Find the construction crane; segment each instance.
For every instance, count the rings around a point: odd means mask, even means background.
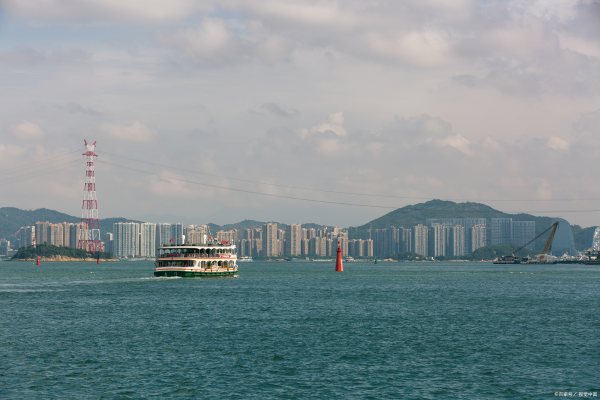
[[[546,256],[551,247],[559,222],[554,222],[550,227],[546,229],[528,242],[513,252],[513,254],[509,256],[504,256],[500,257],[493,262],[496,264],[520,264],[521,260],[516,255],[522,250],[541,237],[549,231],[550,233],[546,242],[543,250],[541,254],[537,255],[536,261],[528,260],[523,260],[529,263],[546,263]]]
[[[555,222],[548,228],[542,232],[533,239],[525,244],[514,252],[517,253],[542,236],[547,232],[550,231],[550,233],[543,248],[542,253],[538,254],[535,261],[529,260],[528,259],[528,263],[546,263],[546,257],[552,245],[559,222]]]

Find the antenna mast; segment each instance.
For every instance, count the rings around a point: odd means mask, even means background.
[[[82,212],[80,232],[77,248],[85,250],[92,253],[101,252],[105,250],[100,235],[100,227],[98,215],[98,204],[95,183],[95,159],[97,155],[95,151],[96,141],[90,144],[84,140],[86,150],[83,154],[86,165],[83,193]]]

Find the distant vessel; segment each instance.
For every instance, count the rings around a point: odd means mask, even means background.
[[[493,264],[520,264],[522,259],[513,255],[505,255],[507,256],[503,256],[496,258],[493,262]]]
[[[556,263],[555,261],[549,260],[548,255],[557,229],[559,225],[559,222],[555,222],[548,228],[526,243],[516,250],[510,255],[500,256],[493,261],[494,264],[519,264],[523,263],[532,264],[547,264]],[[539,254],[534,258],[520,258],[515,255],[534,242],[548,231],[550,232],[541,254]]]
[[[225,242],[212,242],[214,243],[195,245],[174,245],[164,246],[159,249],[155,264],[154,276],[161,277],[198,277],[221,276],[232,276],[236,275],[238,270],[237,261],[236,246]]]

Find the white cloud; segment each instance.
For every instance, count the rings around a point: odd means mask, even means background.
[[[600,59],[600,45],[596,39],[596,41],[590,40],[572,35],[562,33],[559,37],[561,48],[569,50],[590,57]]]
[[[308,129],[302,129],[300,133],[303,138],[317,137],[321,136],[331,136],[337,138],[341,138],[346,136],[347,134],[346,130],[344,126],[344,116],[342,112],[337,112],[328,116],[327,121],[314,126]]]
[[[12,131],[15,136],[23,140],[34,140],[41,139],[44,135],[44,133],[38,124],[28,121],[23,121],[13,126]]]
[[[364,16],[360,16],[353,12],[352,7],[342,7],[336,2],[323,1],[309,2],[271,0],[249,1],[246,0],[236,3],[236,8],[250,13],[257,16],[260,16],[284,23],[295,23],[308,26],[331,28],[354,28],[358,25],[364,23]]]
[[[472,152],[470,148],[470,141],[460,134],[452,135],[441,139],[436,139],[432,142],[436,145],[440,147],[450,147],[455,149],[466,155],[472,155]]]
[[[426,67],[434,67],[447,64],[453,60],[450,41],[447,36],[438,31],[430,30],[423,30],[391,35],[389,34],[374,32],[367,34],[366,39],[366,44],[373,54],[382,58],[394,61],[403,61],[417,66]]]
[[[551,136],[548,140],[546,144],[547,147],[553,150],[560,151],[568,151],[570,146],[570,145],[568,141],[560,137],[555,136]]]
[[[526,11],[536,16],[537,17],[552,21],[563,22],[571,20],[576,17],[577,11],[576,9],[581,0],[562,0],[558,1],[536,0],[528,0],[519,4],[524,7]]]
[[[182,165],[194,170],[251,180],[266,176],[271,182],[344,191],[439,197],[506,198],[539,198],[537,190],[542,178],[582,199],[600,195],[591,182],[600,152],[599,111],[576,117],[599,106],[600,80],[597,15],[587,1],[570,10],[543,10],[556,5],[534,1],[386,0],[367,2],[359,0],[221,0],[209,13],[197,8],[200,1],[52,0],[2,0],[4,49],[0,51],[0,86],[6,102],[0,111],[0,126],[5,126],[0,162],[7,165],[10,145],[43,146],[50,149],[80,147],[81,132],[101,133],[100,146],[117,146],[126,154],[134,145],[138,159],[154,160],[162,165]],[[224,202],[183,201],[169,200],[172,212],[195,216],[198,208],[215,210],[215,218],[252,217],[253,209],[277,220],[276,204],[284,215],[288,202],[236,194],[240,208],[233,214]],[[134,202],[117,198],[110,206],[110,193],[128,192],[121,197],[135,198],[151,187],[132,171],[121,170],[115,182],[105,182],[106,215],[141,214]],[[45,135],[33,129],[21,129],[30,142],[18,140],[12,125],[20,121],[38,122]],[[339,224],[364,222],[369,211],[350,212]],[[151,189],[175,193],[181,188],[173,178]],[[297,203],[298,213],[321,218],[320,208]],[[488,185],[503,179],[518,186]],[[250,211],[243,205],[246,199],[258,205]],[[391,199],[362,199],[384,204]],[[414,180],[404,179],[407,171],[414,173]],[[138,181],[135,191],[128,183]],[[154,140],[153,145],[136,145]]]
[[[485,150],[483,151],[492,152],[497,152],[501,150],[502,146],[499,142],[494,139],[490,137],[485,137],[481,143],[481,147]]]
[[[219,54],[232,45],[232,36],[223,21],[218,19],[207,19],[201,22],[199,27],[180,30],[170,34],[163,36],[163,43],[183,49],[187,53],[196,57],[210,57]]]
[[[190,15],[195,11],[201,8],[194,0],[128,0],[124,1],[120,0],[4,0],[2,4],[4,8],[9,14],[29,19],[44,21],[71,21],[77,23],[104,21],[143,22],[162,22],[182,19]]]
[[[19,160],[26,153],[26,149],[20,146],[10,145],[0,143],[0,165],[5,168],[13,167],[15,166],[11,165],[14,161]]]
[[[122,141],[133,142],[150,142],[154,140],[158,137],[157,133],[151,130],[139,121],[133,121],[129,123],[121,125],[109,124],[102,125],[102,131],[109,135],[111,137]]]
[[[314,126],[308,129],[304,129],[300,130],[300,137],[311,144],[319,153],[327,155],[339,155],[344,152],[341,149],[341,139],[345,138],[347,134],[344,124],[344,116],[342,112],[337,112],[328,116],[327,121]]]

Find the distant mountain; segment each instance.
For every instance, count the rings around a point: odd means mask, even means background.
[[[0,238],[13,236],[22,226],[32,225],[38,221],[46,221],[54,223],[65,222],[77,222],[81,219],[57,211],[43,208],[34,210],[23,210],[13,207],[4,207],[0,209]]]
[[[24,210],[13,207],[4,207],[0,209],[0,238],[14,238],[14,236],[22,226],[29,226],[34,224],[39,221],[47,221],[53,223],[67,222],[72,223],[77,223],[82,218],[73,216],[53,210],[43,208],[34,210]],[[100,228],[102,233],[107,232],[112,232],[112,225],[116,222],[140,222],[122,218],[107,218],[100,220]]]
[[[431,218],[465,218],[469,217],[496,218],[510,217],[510,215],[494,209],[484,204],[467,202],[465,203],[457,203],[450,201],[436,200],[432,200],[427,202],[403,207],[390,212],[357,228],[359,230],[383,228],[394,226],[412,226],[421,223],[425,223],[425,220]]]
[[[350,237],[368,237],[368,230],[394,226],[398,227],[402,226],[409,227],[419,224],[425,223],[427,219],[446,218],[511,218],[515,221],[536,221],[536,235],[541,233],[552,225],[556,221],[560,222],[554,241],[553,250],[559,252],[576,249],[572,226],[566,220],[559,218],[541,217],[523,213],[511,214],[500,211],[484,204],[469,202],[461,203],[439,200],[432,200],[427,202],[403,207],[395,210],[363,225],[358,227],[349,228]],[[546,239],[545,235],[536,241],[536,248],[542,248]],[[488,224],[488,237],[490,237],[490,224]]]
[[[241,230],[253,228],[260,227],[268,223],[254,220],[245,220],[237,223],[222,225],[218,225],[213,223],[209,223],[208,225],[212,233],[215,233],[220,230],[227,230],[236,229]],[[302,223],[302,227],[309,229],[311,228],[320,229],[326,226],[322,225],[313,223]],[[280,228],[285,228],[288,224],[281,223],[273,221],[270,221],[278,224]]]
[[[139,223],[144,221],[132,220],[120,217],[115,217],[117,218],[112,218],[100,219],[100,227],[101,235],[104,235],[105,232],[113,232],[113,224],[119,222],[134,222]],[[104,240],[104,237],[102,237],[102,240]]]
[[[210,229],[213,234],[220,230],[226,230],[237,229],[239,230],[248,229],[261,226],[265,224],[265,222],[258,221],[254,220],[244,220],[235,224],[218,225],[213,223],[209,223],[208,225]]]
[[[575,243],[576,249],[584,250],[592,247],[593,237],[596,227],[581,228],[580,226],[576,225],[573,228]]]

